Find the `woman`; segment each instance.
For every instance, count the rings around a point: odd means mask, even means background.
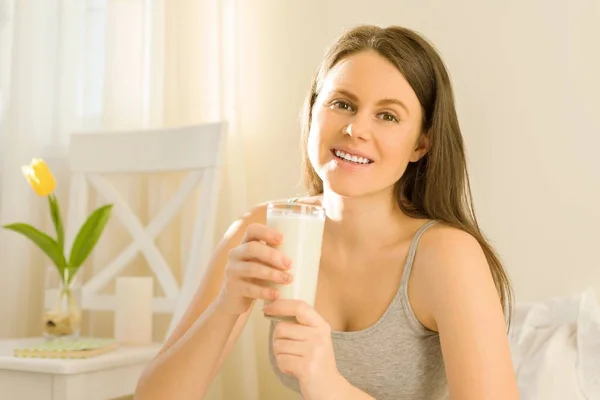
[[[327,212],[315,308],[298,301],[279,299],[263,310],[268,315],[294,315],[299,323],[281,322],[271,325],[270,354],[273,366],[283,383],[310,399],[443,399],[449,394],[452,399],[518,399],[518,394],[509,350],[503,306],[510,312],[511,294],[508,278],[496,255],[479,230],[471,204],[463,142],[458,122],[449,78],[439,54],[423,38],[406,28],[362,26],[345,33],[330,48],[314,80],[306,101],[303,132],[304,176],[310,196],[297,201],[324,206]],[[259,205],[231,227],[212,258],[209,271],[184,319],[141,378],[136,396],[141,399],[201,399],[244,326],[255,299],[277,299],[278,291],[267,287],[266,282],[288,283],[289,260],[272,247],[285,238],[265,225],[265,205]]]

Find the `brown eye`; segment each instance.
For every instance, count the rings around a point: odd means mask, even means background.
[[[392,122],[399,122],[397,117],[396,117],[392,114],[386,112],[380,114],[380,118],[385,121]]]
[[[338,100],[336,100],[332,102],[332,106],[339,109],[349,111],[353,111],[353,107],[348,103],[344,101]]]

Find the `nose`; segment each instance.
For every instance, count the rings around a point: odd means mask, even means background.
[[[372,134],[372,121],[367,113],[362,113],[358,112],[353,115],[349,123],[344,127],[344,133],[356,139],[369,140]]]

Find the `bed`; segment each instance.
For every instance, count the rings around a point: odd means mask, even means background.
[[[511,350],[522,400],[600,400],[600,305],[593,289],[589,289],[569,297],[554,298],[539,302],[517,302],[513,316],[510,333]]]

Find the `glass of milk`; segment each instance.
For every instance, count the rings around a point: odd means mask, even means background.
[[[270,202],[267,207],[267,225],[282,234],[284,240],[276,248],[289,258],[292,262],[289,272],[294,276],[290,284],[282,284],[270,283],[271,286],[278,289],[280,293],[279,298],[287,299],[302,300],[314,307],[318,278],[323,234],[325,219],[325,211],[323,207],[289,201],[287,202]],[[267,318],[278,320],[290,320],[295,321],[295,317],[273,317],[267,316]],[[267,300],[265,304],[271,302]]]

